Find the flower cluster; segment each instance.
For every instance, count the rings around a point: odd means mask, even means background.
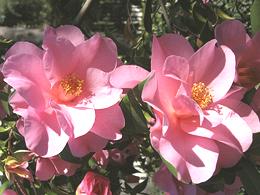
[[[2,68],[5,82],[15,90],[9,101],[14,113],[20,116],[16,126],[19,132],[24,138],[26,145],[36,162],[35,175],[36,180],[45,181],[60,175],[71,176],[80,168],[80,164],[65,161],[59,155],[67,145],[73,157],[81,158],[92,153],[99,170],[105,169],[108,165],[123,166],[128,162],[127,158],[139,156],[138,145],[131,143],[121,150],[112,147],[111,141],[120,140],[122,136],[121,130],[125,125],[125,118],[120,106],[120,102],[126,93],[142,81],[146,80],[140,98],[152,108],[153,114],[146,119],[154,122],[150,128],[150,143],[166,164],[176,169],[175,179],[164,164],[154,177],[154,182],[164,191],[170,194],[207,194],[203,190],[190,184],[198,184],[208,180],[223,168],[234,167],[252,144],[254,133],[260,132],[260,124],[259,119],[260,113],[259,88],[255,93],[250,106],[242,101],[246,91],[256,86],[260,81],[260,34],[258,33],[251,39],[240,22],[235,20],[229,20],[215,27],[215,39],[209,41],[196,51],[183,36],[176,34],[166,34],[159,37],[153,36],[150,72],[136,65],[124,65],[118,57],[116,45],[112,40],[97,34],[87,40],[77,27],[68,25],[56,28],[48,27],[44,33],[42,49],[28,42],[17,42],[7,51]],[[92,171],[87,171],[75,194],[82,195],[96,194],[108,195],[112,194],[108,178]],[[8,172],[18,174],[18,169],[23,170],[32,182],[33,177],[27,168],[29,163],[25,160],[20,162],[16,161],[9,161],[6,165]],[[242,184],[237,178],[235,184],[226,188],[225,193],[230,195],[236,192]],[[3,194],[14,194],[9,189]],[[104,149],[107,144],[111,147]]]

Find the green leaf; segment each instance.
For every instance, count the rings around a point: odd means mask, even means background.
[[[5,181],[0,187],[0,194],[3,194],[4,190],[9,186],[9,182],[7,181]]]
[[[210,25],[208,21],[204,24],[204,25],[202,30],[200,34],[200,39],[204,42],[202,43],[206,43],[207,42],[213,38],[214,38],[214,35],[213,30]]]
[[[152,33],[152,20],[151,16],[152,10],[152,0],[147,0],[146,3],[144,15],[144,26],[145,30],[149,33]]]
[[[2,123],[0,127],[0,133],[3,132],[5,132],[10,130],[15,127],[16,123],[15,121],[2,121]]]
[[[138,101],[137,100],[132,90],[131,89],[128,93],[128,95],[124,97],[120,104],[121,107],[124,114],[125,120],[125,126],[123,130],[123,132],[129,135],[144,133],[144,131],[147,131],[148,133],[148,128],[146,122],[146,120],[143,113]]]
[[[10,107],[8,102],[9,98],[9,95],[8,94],[4,92],[0,92],[0,103],[1,103],[5,113],[8,113],[6,114],[10,115]]]
[[[177,175],[178,173],[175,167],[172,165],[166,160],[161,156],[161,158],[163,162],[167,167],[170,172],[177,178]]]
[[[251,7],[251,23],[253,32],[256,33],[258,31],[260,31],[260,0],[254,0],[254,2],[252,6]]]
[[[231,20],[236,18],[230,16],[222,10],[221,9],[217,9],[216,12],[217,16],[218,16],[222,19],[227,20]]]
[[[254,164],[247,160],[243,158],[240,162],[238,166],[239,170],[238,169],[238,174],[246,191],[248,195],[255,195],[260,194],[260,187],[259,183],[260,179],[260,175]]]
[[[138,193],[142,192],[146,187],[148,182],[148,178],[147,177],[144,181],[137,185],[133,188],[133,193],[137,194]]]

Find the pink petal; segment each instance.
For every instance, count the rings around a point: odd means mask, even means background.
[[[255,113],[251,107],[238,100],[234,99],[225,99],[219,102],[219,103],[226,106],[231,109],[241,117],[247,124],[250,128],[253,133],[257,133],[260,132],[260,123],[259,118],[256,113]]]
[[[188,97],[183,95],[178,95],[180,96],[173,97],[173,99],[172,104],[175,111],[174,111],[178,118],[185,118],[195,116],[201,116],[201,120],[203,120],[203,115],[202,111],[195,101],[194,101]]]
[[[199,183],[205,181],[211,177],[215,171],[218,158],[218,153],[219,151],[216,144],[211,140],[200,137],[194,136],[187,134],[177,127],[172,124],[173,121],[169,121],[171,124],[164,137],[160,133],[159,128],[155,129],[151,128],[151,140],[154,134],[157,138],[159,144],[158,148],[160,155],[177,169],[178,173],[178,178],[186,182],[192,181],[194,183]],[[155,120],[159,120],[158,118]]]
[[[62,25],[64,26],[59,26],[59,27],[55,29],[51,27],[48,27],[45,31],[45,35],[43,36],[47,37],[51,35],[54,36],[56,36],[57,39],[65,39],[70,41],[75,46],[80,44],[80,43],[84,42],[84,35],[81,31],[80,29],[75,26],[71,25]]]
[[[2,195],[18,195],[16,192],[10,189],[5,189],[7,190],[4,190]]]
[[[220,151],[219,154],[218,166],[221,168],[228,168],[232,167],[238,163],[241,158],[243,154],[243,152],[236,149],[225,144],[216,142]]]
[[[111,75],[110,78],[110,82],[114,87],[119,88],[133,88],[140,82],[146,79],[147,75],[148,75],[148,71],[138,66],[132,65],[122,65],[114,70]]]
[[[80,137],[70,139],[68,143],[71,151],[74,156],[78,157],[82,157],[89,153],[90,152],[94,152],[102,150],[106,145],[107,144],[107,140],[91,132],[88,132],[88,133]]]
[[[39,110],[44,110],[46,102],[45,101],[44,92],[48,91],[50,87],[49,83],[44,74],[41,61],[38,57],[26,54],[19,54],[21,55],[10,56],[5,62],[2,71],[5,77],[5,81],[10,85],[15,88],[18,93],[24,98],[27,104]]]
[[[116,140],[121,139],[122,136],[120,130],[125,126],[125,122],[123,114],[119,105],[120,104],[117,104],[105,109],[96,110],[96,117],[95,122],[91,130],[91,132],[95,133],[97,135],[106,139],[112,140]]]
[[[246,88],[242,87],[239,86],[234,84],[226,95],[223,99],[228,99],[226,98],[231,99],[242,100],[247,90]]]
[[[163,71],[162,69],[164,75],[168,75],[173,76],[176,78],[180,79],[185,82],[187,82],[189,74],[189,65],[188,60],[182,57],[172,55],[168,57],[167,57],[164,64],[163,69]]]
[[[36,162],[36,168],[35,175],[38,179],[42,181],[46,181],[50,179],[55,175],[56,171],[53,166],[53,165],[49,159],[43,158],[38,158]]]
[[[72,53],[73,59],[73,61],[77,64],[77,68],[79,72],[84,72],[84,68],[86,71],[86,67],[91,67],[99,69],[106,72],[112,71],[116,66],[117,64],[117,49],[115,44],[111,39],[103,37],[102,38],[100,34],[95,34],[95,35],[83,43],[77,46],[73,54]]]
[[[243,66],[254,68],[254,70],[256,73],[256,75],[259,75],[260,71],[260,65],[259,67],[260,59],[260,45],[259,47],[260,39],[260,32],[259,32],[255,34],[255,35],[252,39],[248,41],[244,50],[241,55],[239,60],[239,64]],[[259,80],[258,82],[260,82]]]
[[[173,55],[184,57],[184,58],[189,59],[192,55],[194,53],[193,49],[187,40],[183,37],[179,35],[175,34],[166,34],[159,38],[153,37],[152,49],[151,64],[151,70],[159,71],[160,72],[163,66],[165,60],[168,56]]]
[[[237,58],[241,53],[241,51],[245,48],[246,44],[246,31],[244,25],[240,21],[236,20],[227,20],[216,26],[215,31],[215,36],[217,40],[219,45],[225,45],[229,47],[235,54]]]
[[[44,52],[39,48],[33,44],[29,42],[17,42],[6,52],[5,56],[5,60],[6,59],[11,56],[14,55],[24,54],[28,54],[39,57],[41,60]]]
[[[63,38],[58,39],[56,36],[50,36],[45,38],[44,47],[46,51],[43,57],[43,64],[45,72],[52,85],[52,86],[58,81],[62,79],[73,72],[77,64],[75,62],[73,58],[73,52],[75,49],[74,45],[68,40],[67,40]]]
[[[214,102],[224,97],[231,87],[235,77],[235,65],[236,67],[235,56],[231,50],[224,46],[216,47],[216,40],[211,40],[213,41],[208,42],[193,55],[190,60],[191,70],[191,74],[195,75],[193,83],[202,82],[207,85],[211,92],[213,96],[213,100]]]
[[[50,158],[50,160],[55,169],[57,173],[57,175],[63,175],[70,176],[74,175],[76,171],[81,165],[79,164],[72,163],[65,161],[64,160],[57,156]]]
[[[242,150],[244,152],[248,149],[252,142],[252,131],[250,127],[246,122],[246,121],[241,118],[236,112],[225,106],[220,104],[216,105],[216,108],[217,112],[220,112],[221,116],[223,119],[220,126],[215,127],[220,130],[218,131],[224,132],[224,128],[225,129],[229,130],[231,134],[235,137],[238,142],[239,143]]]
[[[180,186],[177,184],[179,184],[177,180],[176,182],[176,179],[174,179],[172,174],[169,172],[168,168],[164,165],[162,165],[158,171],[154,173],[153,180],[153,181],[157,187],[161,190],[165,192],[171,192],[169,193],[178,195],[179,194],[178,191],[180,190],[178,190]]]
[[[34,152],[40,156],[45,157],[50,157],[58,154],[62,151],[66,144],[68,140],[68,136],[61,130],[56,118],[54,111],[52,114],[46,113],[40,113],[40,116],[33,112],[31,108],[29,111],[28,109],[28,115],[24,120],[24,136],[27,148]]]
[[[76,138],[80,136],[84,135],[88,132],[89,132],[93,125],[95,121],[95,110],[92,108],[86,105],[77,105],[73,107],[70,105],[58,104],[52,101],[51,104],[52,107],[56,113],[57,119],[61,128],[71,137],[75,137]]]
[[[13,108],[13,112],[21,116],[25,117],[27,112],[28,105],[23,97],[18,94],[20,93],[15,92],[9,99],[9,103],[12,107]]]
[[[216,167],[218,156],[219,151],[217,145],[213,141],[200,137],[186,135],[183,133],[176,135],[176,130],[174,139],[167,137],[160,140],[160,152],[162,156],[176,168],[179,173],[181,177],[187,175],[186,177],[189,175],[192,182],[195,183],[199,183],[203,182],[207,180],[214,174]],[[187,178],[180,178],[185,180],[189,179]]]
[[[122,89],[114,88],[113,87],[109,85],[109,74],[98,69],[93,68],[89,68],[87,71],[86,80],[87,91],[91,92],[91,97],[89,98],[95,109],[102,109],[107,108],[115,104],[121,100]]]
[[[180,87],[181,82],[171,77],[167,77],[156,73],[155,74],[151,73],[148,78],[144,86],[142,94],[142,100],[146,102],[153,106],[154,108],[158,110],[162,110],[169,113],[173,113],[174,111],[172,107],[172,98],[176,96]]]

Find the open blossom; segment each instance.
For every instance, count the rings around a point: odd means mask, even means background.
[[[97,174],[93,172],[87,172],[87,173],[84,178],[79,185],[76,191],[76,195],[112,195],[112,193],[110,189],[110,184],[109,179],[101,175]]]
[[[101,150],[106,144],[108,140],[116,140],[121,138],[120,129],[124,127],[124,119],[123,114],[118,103],[121,97],[122,89],[112,84],[115,81],[120,80],[120,72],[131,72],[130,76],[125,76],[122,85],[126,88],[134,86],[146,76],[147,72],[141,68],[134,66],[129,66],[123,65],[117,68],[118,59],[116,46],[111,39],[102,37],[97,34],[87,40],[79,29],[74,26],[65,25],[55,29],[50,27],[45,31],[42,50],[29,42],[18,42],[7,51],[2,70],[6,82],[13,87],[16,91],[9,101],[13,108],[14,112],[21,116],[24,124],[19,131],[24,137],[26,142],[26,146],[32,151],[41,156],[48,157],[54,156],[61,152],[67,143],[68,143],[72,152],[75,156],[84,156],[86,153]]]
[[[57,156],[53,156],[55,157],[45,158],[38,157],[36,163],[36,169],[35,174],[38,179],[42,181],[45,181],[50,179],[54,176],[64,175],[68,176],[72,176],[81,165],[73,163],[68,162],[63,160],[59,157]]]
[[[158,38],[154,37],[153,44],[151,62],[151,67],[152,71],[144,87],[142,95],[143,100],[149,104],[155,109],[156,121],[155,125],[151,127],[150,139],[153,146],[160,154],[160,155],[177,169],[178,173],[178,179],[188,182],[199,183],[207,180],[220,169],[233,166],[237,163],[243,154],[249,147],[252,141],[252,133],[260,130],[259,119],[250,107],[241,102],[241,96],[236,94],[231,88],[235,75],[235,68],[236,64],[233,52],[225,46],[217,47],[215,39],[207,43],[195,53],[190,45],[181,35],[168,34]],[[253,123],[249,122],[252,119]]]
[[[162,165],[158,171],[154,174],[153,180],[156,186],[161,190],[165,192],[165,195],[236,195],[240,190],[241,185],[242,185],[240,180],[237,176],[235,180],[231,185],[225,185],[223,191],[219,191],[214,193],[209,193],[205,191],[199,187],[195,185],[183,183],[179,181],[170,173],[165,165]]]
[[[215,31],[215,36],[218,41],[219,45],[225,45],[232,49],[236,56],[237,64],[237,76],[235,80],[237,82],[243,86],[249,88],[253,87],[260,82],[260,32],[256,33],[254,37],[251,39],[248,34],[247,34],[243,24],[237,20],[228,20],[216,26]]]

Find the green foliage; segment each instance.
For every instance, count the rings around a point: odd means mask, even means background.
[[[258,31],[260,31],[260,0],[254,0],[254,2],[251,8],[251,20],[252,30],[255,34]]]

